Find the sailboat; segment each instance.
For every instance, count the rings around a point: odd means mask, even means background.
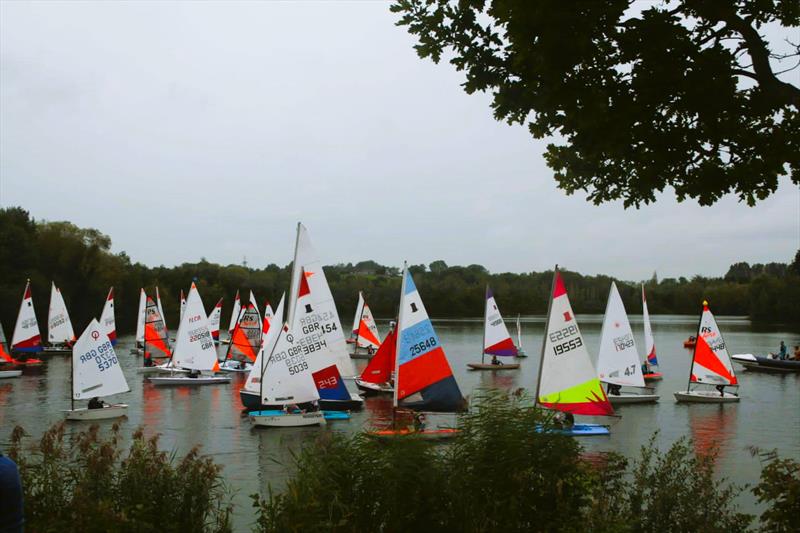
[[[186,305],[186,298],[183,289],[181,289],[180,292],[180,309],[179,320],[182,320]]]
[[[135,346],[130,350],[133,355],[143,355],[144,337],[147,301],[148,299],[144,289],[140,287],[140,294],[137,314],[137,318],[135,340]]]
[[[360,290],[358,294],[358,299],[350,335],[346,340],[346,344],[355,344],[358,333],[362,311],[365,302],[363,294]]]
[[[52,282],[51,287],[51,293],[48,316],[48,336],[49,346],[44,346],[44,352],[51,354],[67,354],[71,353],[71,346],[75,341],[75,337],[73,329],[63,296],[58,288]]]
[[[644,389],[645,384],[632,331],[623,302],[617,288],[616,284],[612,281],[607,304],[602,329],[598,362],[598,374],[601,381],[608,385],[607,396],[612,404],[650,403],[658,401],[659,396],[654,394],[640,394],[620,391],[622,386]]]
[[[226,383],[230,382],[230,376],[217,376],[213,374],[219,370],[216,348],[208,328],[207,315],[195,283],[192,283],[188,296],[184,316],[179,325],[176,337],[176,341],[170,364],[173,369],[189,369],[189,374],[177,373],[167,376],[160,376],[147,378],[155,385],[200,385]]]
[[[220,370],[228,372],[249,372],[256,358],[261,345],[262,326],[258,311],[254,304],[251,300],[246,306],[241,313],[238,321],[232,333],[223,362],[220,366]]]
[[[264,350],[272,345],[274,339],[280,330],[279,326],[283,324],[285,293],[281,298],[276,310],[274,313],[268,303],[265,307],[265,311],[262,323],[261,338],[261,342],[256,359],[251,368],[244,385],[240,391],[240,400],[244,408],[250,411],[263,409],[266,407],[261,404],[261,375],[263,372],[264,362]]]
[[[17,369],[15,360],[11,355],[8,349],[5,334],[1,323],[0,326],[0,379],[18,377],[22,375],[22,370]]]
[[[658,366],[658,362],[656,354],[654,339],[650,322],[648,308],[645,294],[644,283],[642,286],[643,323],[646,354],[643,370],[644,370],[644,378],[645,382],[652,381],[661,380],[663,376],[660,372],[653,371],[651,367]]]
[[[359,305],[360,313],[357,317],[357,325],[354,334],[354,348],[350,355],[353,358],[364,358],[368,359],[372,357],[381,344],[379,332],[375,321],[371,311],[361,291],[359,291]]]
[[[209,325],[210,332],[212,337],[215,342],[219,341],[220,328],[222,308],[224,298],[220,298],[220,299],[212,310],[208,317]]]
[[[583,340],[560,273],[556,265],[554,272],[551,294],[542,349],[536,395],[537,401],[541,406],[573,415],[613,415],[614,411],[599,381],[597,372]],[[572,435],[608,435],[610,430],[605,426],[594,424],[575,424],[563,429],[561,432]]]
[[[89,407],[75,408],[75,400],[86,400],[104,397],[130,391],[110,339],[104,333],[97,319],[93,319],[73,347],[71,381],[71,408],[64,411],[66,420],[95,420],[117,418],[126,415],[128,406],[124,404],[103,405],[96,408],[92,407],[92,400]]]
[[[396,338],[395,325],[393,324],[387,335],[375,354],[370,360],[360,376],[355,378],[355,384],[362,391],[368,394],[385,393],[393,394],[394,390],[394,372],[397,343]]]
[[[483,339],[482,348],[481,363],[467,363],[469,368],[475,370],[506,370],[519,369],[520,364],[502,364],[497,357],[512,357],[517,355],[517,350],[509,334],[492,292],[487,284],[485,294]],[[491,363],[485,363],[485,355],[492,355]]]
[[[156,297],[156,302],[158,310],[162,319],[164,329],[169,336],[169,329],[166,322],[166,316],[163,309],[159,291],[159,287],[156,285],[155,289]]]
[[[724,391],[726,386],[738,387],[738,381],[725,343],[714,317],[709,308],[708,301],[703,301],[703,308],[699,324],[689,377],[686,391],[678,391],[673,394],[678,402],[717,403],[730,403],[739,401],[739,395]],[[716,391],[705,389],[691,389],[693,385],[712,385],[716,387]]]
[[[114,300],[113,287],[111,287],[107,296],[100,318],[100,325],[103,332],[109,339],[112,345],[116,345],[116,332],[115,321]]]
[[[28,279],[20,307],[12,338],[12,342],[11,349],[12,353],[22,353],[27,354],[41,352],[42,348],[41,337],[33,304],[30,283]],[[41,362],[38,358],[36,361]]]
[[[221,343],[225,344],[229,343],[233,332],[239,319],[241,311],[241,303],[239,290],[237,289],[233,304],[230,321],[229,322],[228,330],[229,338],[221,341]]]
[[[517,354],[516,357],[521,358],[527,357],[527,355],[523,348],[522,340],[521,325],[520,315],[518,313],[516,320],[516,324],[517,342],[516,346],[517,350]]]
[[[143,331],[143,346],[142,350],[144,356],[143,367],[138,368],[138,372],[144,373],[173,372],[177,370],[171,365],[172,352],[166,328],[165,328],[163,319],[156,303],[151,297],[146,297],[145,316]],[[155,364],[155,359],[169,359],[159,364]]]

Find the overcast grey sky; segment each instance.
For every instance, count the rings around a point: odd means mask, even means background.
[[[373,259],[390,266],[443,259],[450,264],[480,263],[495,271],[547,270],[556,262],[585,273],[606,273],[627,279],[701,274],[720,275],[734,261],[790,261],[800,244],[800,191],[785,178],[773,197],[750,209],[730,196],[709,208],[675,201],[672,192],[663,194],[655,205],[625,211],[619,203],[598,207],[559,191],[541,155],[546,142],[535,142],[523,127],[510,127],[492,120],[488,95],[466,95],[459,85],[464,78],[451,67],[417,59],[413,39],[381,2],[239,3],[28,3],[0,2],[0,206],[24,206],[38,219],[67,220],[111,235],[113,248],[149,265],[168,265],[205,258],[220,263],[285,264],[291,260],[295,222],[304,221],[325,263]]]

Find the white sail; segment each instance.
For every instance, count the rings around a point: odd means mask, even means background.
[[[510,336],[491,290],[487,285],[486,291],[484,321],[484,340],[483,353],[495,356],[517,356],[517,349]]]
[[[107,296],[100,318],[100,325],[102,330],[108,337],[113,345],[116,341],[116,334],[115,319],[113,287],[111,287]]]
[[[607,303],[601,336],[600,347],[598,358],[598,374],[601,381],[608,383],[624,386],[644,387],[645,384],[636,347],[632,330],[622,300],[615,283],[612,282]]]
[[[263,356],[265,349],[272,346],[277,335],[280,330],[279,325],[283,323],[285,293],[281,298],[276,311],[273,313],[271,306],[267,305],[264,316],[262,331],[262,341],[260,350],[244,385],[245,390],[252,392],[259,392],[260,386],[263,361]]]
[[[520,349],[522,348],[521,325],[520,316],[518,313],[516,320],[517,345],[517,348]]]
[[[693,358],[690,376],[690,382],[717,385],[738,385],[738,381],[724,340],[715,319],[705,301],[700,323]]]
[[[362,312],[365,302],[363,297],[363,293],[359,290],[358,296],[358,300],[354,318],[353,322],[353,326],[351,331],[353,336],[357,335],[361,319]]]
[[[75,340],[75,336],[63,296],[58,288],[52,282],[51,287],[51,293],[49,310],[48,315],[48,341],[52,344],[65,344]]]
[[[156,301],[157,307],[162,319],[165,330],[169,331],[166,321],[166,316],[163,309],[158,287],[157,285],[155,289],[156,295]]]
[[[309,286],[313,301],[312,307],[314,316],[304,311],[305,319],[325,324],[325,329],[321,332],[322,338],[326,344],[326,348],[335,361],[340,375],[344,377],[354,376],[355,371],[347,350],[339,316],[321,263],[304,226],[298,222],[296,246],[292,274],[292,292],[290,293],[288,322],[293,333],[299,333],[294,329],[298,324],[296,316],[301,279],[301,272],[305,272],[305,280]]]
[[[180,295],[180,311],[179,320],[182,320],[183,316],[186,306],[186,298],[183,290],[181,288]]]
[[[232,333],[238,321],[241,308],[240,295],[238,289],[234,299],[228,330],[229,333]]]
[[[136,331],[136,341],[139,343],[143,343],[144,339],[146,313],[147,295],[142,287],[140,291],[139,305],[138,309]]]
[[[283,405],[308,402],[320,399],[316,384],[313,380],[309,362],[304,354],[305,350],[297,343],[298,339],[289,331],[289,324],[284,324],[277,335],[274,345],[270,347],[264,367],[261,390],[262,403],[270,405]]]
[[[11,349],[15,351],[41,351],[41,338],[32,300],[32,294],[30,286],[30,281],[28,281],[25,290],[19,311],[12,339],[12,344]]]
[[[73,375],[72,397],[76,400],[89,399],[95,397],[102,397],[130,391],[111,341],[104,333],[96,318],[92,320],[74,346],[72,359]]]
[[[216,340],[219,338],[219,332],[221,320],[221,314],[222,310],[223,298],[220,299],[212,310],[208,317],[209,325],[209,329],[213,338]]]
[[[656,353],[654,338],[651,327],[644,287],[642,283],[643,324],[646,354],[646,360],[650,365],[657,366],[658,364]]]
[[[187,300],[186,310],[178,328],[172,359],[172,365],[176,367],[204,371],[215,371],[219,369],[216,349],[208,327],[208,319],[200,296],[194,283],[192,283]]]
[[[257,305],[257,301],[252,290],[250,290],[249,295],[249,302],[251,302],[259,316],[259,319],[261,319],[261,315]]]

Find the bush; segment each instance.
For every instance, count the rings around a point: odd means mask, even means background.
[[[779,533],[800,531],[800,462],[790,459],[780,459],[774,451],[766,453],[761,453],[764,464],[759,484],[752,490],[760,503],[769,504],[761,516],[762,531]],[[760,453],[756,448],[753,453]]]

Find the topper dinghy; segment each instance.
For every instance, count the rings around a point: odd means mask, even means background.
[[[75,342],[75,336],[71,322],[63,296],[54,283],[51,283],[51,294],[48,315],[48,338],[49,346],[44,346],[43,351],[50,354],[70,354],[72,351],[71,345]]]
[[[251,368],[244,385],[239,391],[241,403],[247,411],[265,410],[261,402],[261,376],[264,365],[264,347],[271,347],[275,338],[280,330],[280,326],[283,322],[285,293],[282,296],[275,312],[268,303],[265,307],[265,312],[262,320],[261,341],[256,359]]]
[[[360,315],[357,315],[357,328],[354,332],[355,336],[354,348],[350,355],[354,359],[368,359],[372,358],[381,344],[379,332],[371,311],[361,291],[359,291],[359,303]]]
[[[224,360],[220,365],[220,370],[226,372],[250,372],[255,361],[261,345],[262,329],[261,319],[253,301],[250,301],[245,307],[241,308],[239,318],[231,335]]]
[[[475,370],[506,370],[519,369],[520,364],[504,364],[497,357],[513,357],[517,355],[517,349],[512,340],[498,308],[496,301],[491,290],[487,284],[485,292],[484,322],[481,363],[467,363],[469,368]],[[491,363],[485,363],[485,355],[492,355]]]
[[[374,356],[370,360],[361,375],[355,378],[355,384],[362,391],[367,394],[371,394],[386,393],[393,394],[394,390],[393,377],[393,371],[395,366],[396,344],[396,337],[395,328],[392,327]]]
[[[11,354],[29,354],[41,352],[42,348],[41,338],[37,320],[34,309],[30,281],[28,279],[12,337]],[[41,360],[35,359],[28,359],[25,363],[33,361],[41,365]]]

